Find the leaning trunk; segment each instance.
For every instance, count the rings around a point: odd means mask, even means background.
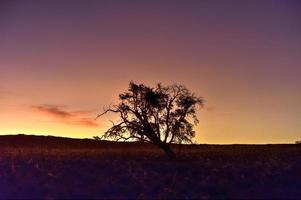
[[[154,144],[161,148],[170,159],[174,159],[176,156],[175,154],[170,147],[169,144],[166,143],[161,141],[154,132],[149,132],[153,134],[149,134],[148,138],[149,137],[153,143]]]
[[[174,159],[176,155],[175,154],[172,150],[168,144],[161,142],[158,144],[159,146],[165,153],[170,159]]]

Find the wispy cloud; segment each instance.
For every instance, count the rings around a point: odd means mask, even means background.
[[[61,122],[66,124],[77,125],[85,126],[90,127],[95,127],[99,126],[94,119],[95,118],[90,118],[86,116],[91,112],[89,111],[69,111],[66,106],[58,105],[52,105],[44,104],[42,105],[38,105],[30,106],[33,110],[54,118],[56,121]]]
[[[210,106],[211,107],[206,107],[204,108],[208,111],[213,111],[211,112],[216,111],[216,107]]]
[[[230,111],[219,107],[214,106],[210,106],[205,108],[208,112],[213,113],[220,115],[230,115],[234,114]]]

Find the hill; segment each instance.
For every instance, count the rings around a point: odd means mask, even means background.
[[[112,146],[117,145],[123,145],[123,143],[119,143],[108,141],[100,141],[92,139],[80,139],[63,137],[51,136],[28,135],[26,135],[20,134],[18,135],[0,135],[0,144],[1,146],[22,147],[35,147],[39,146],[52,148],[56,148],[60,147],[65,148],[84,148],[82,147],[89,148],[103,148],[103,147],[108,145]]]
[[[142,151],[147,149],[151,149],[154,151],[160,151],[157,147],[151,144],[140,142],[119,142],[103,140],[85,139],[72,138],[52,136],[28,135],[20,134],[18,135],[0,135],[0,147],[13,148],[41,148],[45,149],[49,148],[72,149],[99,149],[106,150],[113,149],[117,150],[120,149],[123,151],[124,149],[131,150]],[[186,144],[182,145],[172,144],[172,148],[176,151],[184,151],[192,153],[208,152],[212,153],[216,152],[231,153],[239,152],[250,153],[262,153],[276,150],[282,152],[299,150],[300,145],[292,144],[230,144],[225,145],[219,144]]]
[[[77,198],[88,199],[135,199],[139,198],[148,199],[164,199],[168,198],[187,199],[194,198],[198,199],[251,198],[257,199],[284,198],[299,198],[301,194],[301,145],[288,144],[276,145],[196,145],[172,146],[179,157],[175,160],[169,160],[159,148],[143,143],[124,143],[104,141],[97,141],[90,139],[76,139],[46,136],[14,135],[16,136],[0,136],[0,199],[14,199],[18,198],[35,199],[73,199]]]

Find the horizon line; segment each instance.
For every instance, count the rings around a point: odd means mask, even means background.
[[[201,143],[183,144],[186,145],[279,145],[296,144],[297,140],[290,143]],[[32,134],[20,133],[16,133],[8,134],[0,133],[0,137],[3,136],[16,136],[20,135],[27,136],[35,136],[40,137],[38,136],[45,137],[56,137],[60,138],[77,139],[83,139],[96,140],[91,137],[92,138],[84,137],[71,137],[54,135]],[[99,140],[102,141],[119,142],[132,142],[130,141],[123,141],[105,140]],[[138,141],[131,141],[134,142],[140,142]],[[178,143],[174,143],[172,144],[176,144]]]

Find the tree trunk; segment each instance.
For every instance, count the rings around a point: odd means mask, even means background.
[[[176,156],[175,154],[172,150],[169,145],[163,142],[160,142],[158,145],[165,153],[170,159],[174,159]]]

